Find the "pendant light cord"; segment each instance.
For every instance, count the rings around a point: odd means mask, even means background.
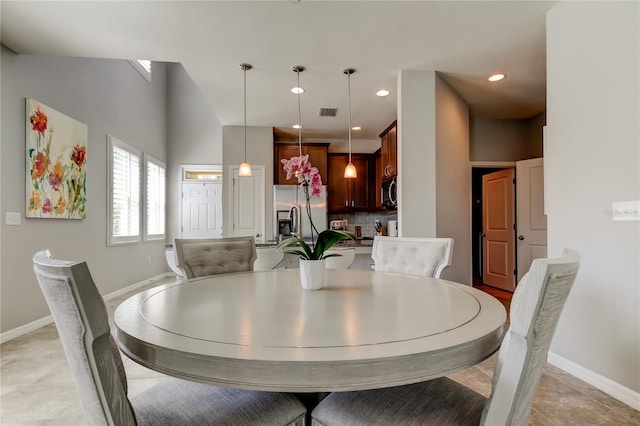
[[[247,67],[243,67],[244,79],[244,161],[246,164],[247,152],[247,121],[246,103],[247,105],[246,86],[246,75]]]
[[[298,138],[299,152],[299,156],[302,156],[301,139],[301,131],[302,127],[301,120],[301,109],[300,96],[301,92],[300,79],[300,74],[304,69],[304,67],[298,65],[293,67],[293,69],[297,75],[297,96],[298,118]]]
[[[351,135],[352,126],[351,123],[351,100],[350,91],[351,93],[350,85],[350,81],[351,73],[348,73],[348,115],[349,137],[349,163],[352,163]]]

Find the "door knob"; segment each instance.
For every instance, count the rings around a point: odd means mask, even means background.
[[[260,234],[258,233],[254,236],[256,237],[260,237]]]
[[[524,240],[526,238],[522,235],[521,235],[517,238],[520,240]]]

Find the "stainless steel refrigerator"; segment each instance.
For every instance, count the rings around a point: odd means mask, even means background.
[[[311,240],[311,228],[306,209],[306,200],[304,192],[299,185],[274,185],[274,194],[273,235],[276,240],[279,238],[279,219],[284,219],[288,218],[292,207],[298,204],[300,211],[300,226],[303,240]],[[312,196],[310,200],[311,211],[311,215],[313,223],[318,232],[328,229],[327,204],[327,186],[323,184],[323,189],[320,196]]]

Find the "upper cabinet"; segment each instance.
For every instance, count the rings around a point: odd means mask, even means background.
[[[281,159],[290,159],[291,157],[298,156],[300,151],[298,144],[276,143],[274,149],[274,184],[285,184],[298,185],[296,177],[286,180],[286,174],[283,170]],[[327,158],[328,148],[329,144],[302,144],[302,155],[308,154],[311,165],[318,168],[321,178],[325,181],[328,175]]]
[[[397,121],[394,121],[391,125],[380,134],[381,142],[381,151],[382,173],[383,178],[390,178],[397,175]]]
[[[328,187],[328,197],[327,195],[328,209],[331,212],[344,212],[369,211],[372,198],[371,195],[371,179],[373,176],[371,169],[371,155],[367,154],[352,154],[352,162],[357,170],[357,178],[353,179],[344,179],[344,171],[349,159],[349,154],[330,154],[328,158],[329,177],[327,181]]]

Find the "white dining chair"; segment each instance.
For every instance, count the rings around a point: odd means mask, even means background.
[[[266,271],[271,270],[281,263],[284,258],[285,254],[282,250],[277,249],[274,247],[258,247],[256,250],[256,254],[257,256],[253,266],[253,271]]]
[[[326,251],[325,253],[329,255],[336,254],[340,256],[333,256],[325,258],[325,269],[347,269],[351,266],[355,259],[356,252],[356,248],[334,248]]]
[[[329,395],[312,411],[312,425],[322,426],[387,425],[403,424],[420,425],[528,425],[533,398],[547,357],[547,353],[560,315],[579,268],[579,256],[576,252],[566,249],[561,258],[534,260],[529,271],[521,280],[515,291],[510,308],[510,325],[500,348],[494,373],[491,394],[488,399],[463,385],[448,378],[442,378],[414,384],[383,389],[351,392],[336,392]]]
[[[110,330],[105,304],[96,287],[86,263],[53,259],[48,250],[37,252],[33,258],[36,277],[51,311],[66,355],[76,382],[88,425],[169,425],[256,424],[304,426],[306,409],[302,403],[292,395],[275,392],[262,392],[218,387],[179,379],[168,379],[131,399],[127,395],[127,380],[120,353]]]
[[[406,238],[382,236],[375,236],[372,251],[372,257],[374,261],[374,269],[378,271],[409,275],[439,278],[443,270],[451,265],[454,239],[450,238]]]
[[[191,278],[238,272],[253,271],[253,266],[257,256],[254,237],[237,237],[202,239],[175,239],[174,247],[178,262],[177,266],[185,272],[184,277]]]

